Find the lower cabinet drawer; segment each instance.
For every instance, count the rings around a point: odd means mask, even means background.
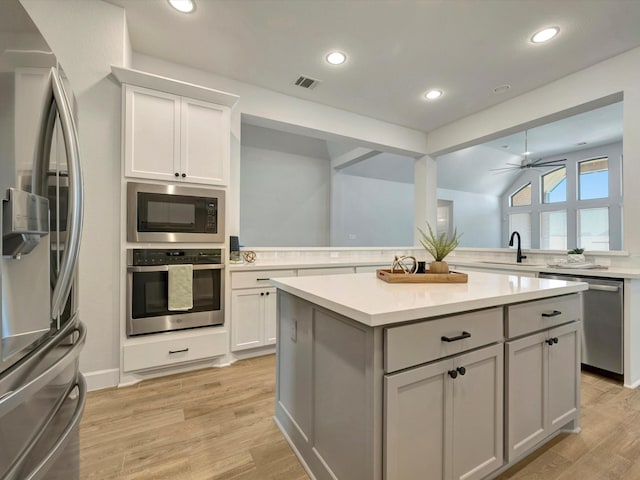
[[[542,330],[573,321],[577,321],[581,319],[581,298],[579,294],[574,294],[563,296],[550,298],[513,305],[507,306],[506,338],[512,338]]]
[[[123,346],[123,371],[133,371],[166,366],[218,356],[228,352],[228,332],[224,330],[218,332],[206,333],[195,330],[187,334],[179,332],[165,335],[174,337],[150,342]]]
[[[271,278],[296,276],[296,270],[265,270],[263,271],[235,271],[231,273],[231,287],[235,289],[238,288],[247,288],[270,287],[271,285],[269,281]]]
[[[435,360],[499,341],[503,340],[503,307],[498,307],[489,309],[441,318],[385,329],[385,339],[384,370],[388,373]]]

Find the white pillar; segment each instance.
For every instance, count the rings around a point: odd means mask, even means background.
[[[424,157],[416,159],[414,169],[414,227],[425,228],[427,221],[435,230],[437,217],[437,161],[426,154]],[[417,229],[414,229],[414,245],[420,245]]]

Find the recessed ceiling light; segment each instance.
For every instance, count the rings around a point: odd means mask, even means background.
[[[195,9],[195,4],[194,0],[168,0],[169,4],[174,8],[179,11],[183,13],[192,13]]]
[[[336,51],[329,53],[326,57],[326,61],[331,64],[334,65],[339,65],[345,62],[346,60],[346,56],[343,52]]]
[[[444,93],[440,90],[435,89],[429,91],[425,94],[425,98],[432,100],[436,99],[442,96],[443,94]]]
[[[550,27],[542,30],[536,33],[530,38],[533,43],[542,43],[547,41],[551,39],[556,36],[559,32],[559,27]]]
[[[493,90],[493,92],[497,94],[506,92],[507,91],[511,89],[511,85],[507,84],[506,84],[495,87]]]

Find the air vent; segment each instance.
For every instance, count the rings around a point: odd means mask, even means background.
[[[307,89],[312,89],[316,87],[320,82],[321,81],[317,80],[307,77],[303,76],[301,76],[295,81],[295,85]]]

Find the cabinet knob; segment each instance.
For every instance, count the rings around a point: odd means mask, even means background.
[[[179,177],[179,173],[177,172],[176,171],[174,175],[176,176],[174,177]]]
[[[551,338],[544,341],[550,346],[552,346],[554,343],[553,339]]]
[[[552,339],[554,344],[557,344],[559,341],[557,337],[555,337]]]
[[[187,177],[186,176],[185,172],[184,174],[183,172],[181,176],[183,177],[181,178],[183,178]]]
[[[458,372],[455,370],[452,370],[448,371],[449,376],[453,379],[454,379],[458,376]]]
[[[264,296],[264,292],[261,292],[260,295],[263,296]]]
[[[464,367],[458,367],[457,370],[461,376],[464,376],[466,373],[466,368]]]
[[[270,293],[271,292],[266,292],[267,297]]]

